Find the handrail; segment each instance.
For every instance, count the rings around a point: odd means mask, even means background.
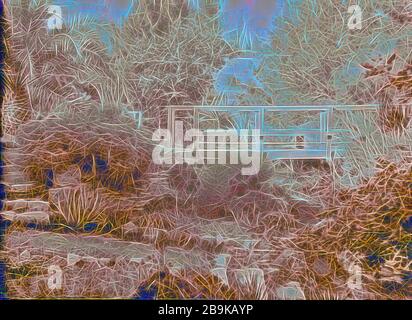
[[[345,111],[344,110],[352,111],[350,110],[376,110],[381,106],[378,104],[354,105],[335,105],[332,104],[328,105],[295,105],[259,106],[221,106],[199,105],[172,105],[164,106],[164,108],[171,109],[181,110],[200,109],[213,109],[213,111],[226,110],[230,110],[255,111],[263,109],[267,111],[301,111],[311,110],[315,111],[330,110],[332,109]]]
[[[332,146],[332,140],[337,132],[343,132],[344,130],[333,129],[333,115],[335,111],[377,111],[381,106],[377,104],[355,105],[338,105],[331,104],[327,105],[292,105],[288,106],[284,105],[272,106],[228,106],[192,105],[170,105],[165,107],[168,111],[168,128],[172,134],[172,139],[174,139],[175,129],[176,112],[181,111],[193,111],[193,127],[199,129],[200,123],[199,114],[201,110],[208,112],[231,112],[235,111],[244,112],[255,112],[254,128],[261,130],[260,138],[261,140],[261,151],[273,153],[276,159],[285,158],[291,159],[300,158],[321,158],[330,160],[332,157],[332,151],[335,150]],[[307,128],[283,129],[271,128],[266,125],[265,116],[266,112],[287,112],[289,111],[314,111],[319,112],[319,128],[313,129]],[[294,144],[300,147],[295,150],[279,149],[272,148],[278,144],[266,140],[268,138],[282,136],[300,136],[309,137],[315,135],[319,137],[319,141],[305,141]],[[290,142],[285,144],[293,146],[293,142]],[[313,149],[314,145],[318,145],[321,147]],[[277,143],[283,145],[286,143]]]

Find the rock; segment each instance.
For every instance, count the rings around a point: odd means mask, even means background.
[[[220,279],[224,284],[228,286],[229,284],[227,274],[227,269],[222,267],[217,267],[219,268],[215,268],[211,269],[211,273]]]
[[[45,201],[35,200],[37,201],[28,201],[27,203],[29,211],[42,211],[49,212],[50,210],[49,203]]]
[[[137,226],[132,222],[130,222],[126,223],[126,224],[122,226],[122,228],[125,234],[128,234],[129,233],[137,230]]]
[[[258,268],[247,268],[243,269],[235,270],[235,277],[241,286],[250,288],[254,288],[257,292],[254,292],[256,299],[262,300],[267,299],[267,293],[263,270]]]
[[[4,219],[11,221],[20,221],[26,223],[35,223],[40,222],[49,223],[49,215],[47,212],[39,211],[34,211],[21,213],[17,213],[13,211],[6,211],[1,213]]]
[[[72,186],[76,186],[80,185],[81,181],[81,174],[80,169],[76,166],[70,166],[64,173],[60,173],[56,174],[55,178],[55,182],[57,186],[63,187]]]
[[[77,262],[81,261],[81,256],[80,256],[76,254],[70,253],[67,256],[67,265],[70,266],[74,266]]]
[[[319,257],[321,258],[316,258],[313,264],[313,269],[318,275],[323,276],[324,276],[328,275],[331,271],[331,269],[328,262],[325,258]]]
[[[19,258],[19,262],[22,263],[26,262],[30,260],[31,256],[30,252],[28,250],[24,250],[20,255]]]
[[[227,254],[219,254],[215,259],[215,264],[217,268],[223,267],[221,268],[226,268],[231,257],[231,255]]]
[[[278,298],[284,300],[304,300],[306,299],[303,291],[300,286],[301,285],[297,282],[290,282],[284,286],[281,287],[276,289],[276,293]]]

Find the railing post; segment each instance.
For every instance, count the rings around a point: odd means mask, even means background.
[[[193,109],[193,113],[194,123],[193,122],[194,129],[199,129],[200,125],[199,112],[198,108],[194,107]]]
[[[321,142],[321,146],[325,145],[325,159],[329,161],[330,159],[331,161],[332,147],[332,138],[333,138],[330,134],[330,128],[332,124],[334,108],[333,107],[326,111],[322,111],[320,115],[320,120]]]
[[[258,127],[260,134],[260,150],[261,154],[262,156],[263,155],[264,149],[264,145],[265,139],[264,141],[265,127],[265,109],[264,107],[260,107],[258,116],[260,120],[259,123],[259,129]],[[263,157],[261,156],[261,161]]]
[[[172,144],[173,148],[174,147],[175,139],[174,134],[175,136],[174,119],[174,113],[175,111],[173,107],[172,106],[168,106],[168,129],[171,134]]]

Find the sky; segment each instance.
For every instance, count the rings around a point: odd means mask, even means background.
[[[268,31],[273,27],[273,18],[282,13],[284,0],[219,0],[219,4],[222,11],[222,25],[226,32],[231,32],[232,30],[239,29],[246,25],[248,29],[262,36],[266,36]],[[64,13],[71,15],[80,14],[118,23],[129,14],[134,2],[139,0],[104,0],[100,1],[90,0],[54,0],[54,4],[64,7]],[[199,4],[202,0],[188,0],[192,7],[199,8]]]

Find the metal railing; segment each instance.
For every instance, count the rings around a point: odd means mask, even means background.
[[[268,154],[271,159],[322,159],[331,160],[333,155],[337,149],[341,147],[342,143],[333,138],[334,136],[343,130],[334,129],[334,113],[337,111],[377,111],[380,105],[373,104],[369,105],[313,105],[291,106],[167,106],[167,127],[170,131],[173,138],[175,135],[175,123],[177,119],[183,119],[176,116],[178,112],[186,112],[185,119],[190,122],[190,128],[200,129],[202,121],[201,113],[226,113],[234,121],[232,129],[256,129],[260,130],[261,152]],[[319,126],[315,128],[277,128],[272,124],[267,122],[266,116],[276,112],[307,112],[309,111],[318,115]],[[241,122],[236,120],[240,113],[249,115],[246,127]],[[287,141],[287,137],[292,140]]]

